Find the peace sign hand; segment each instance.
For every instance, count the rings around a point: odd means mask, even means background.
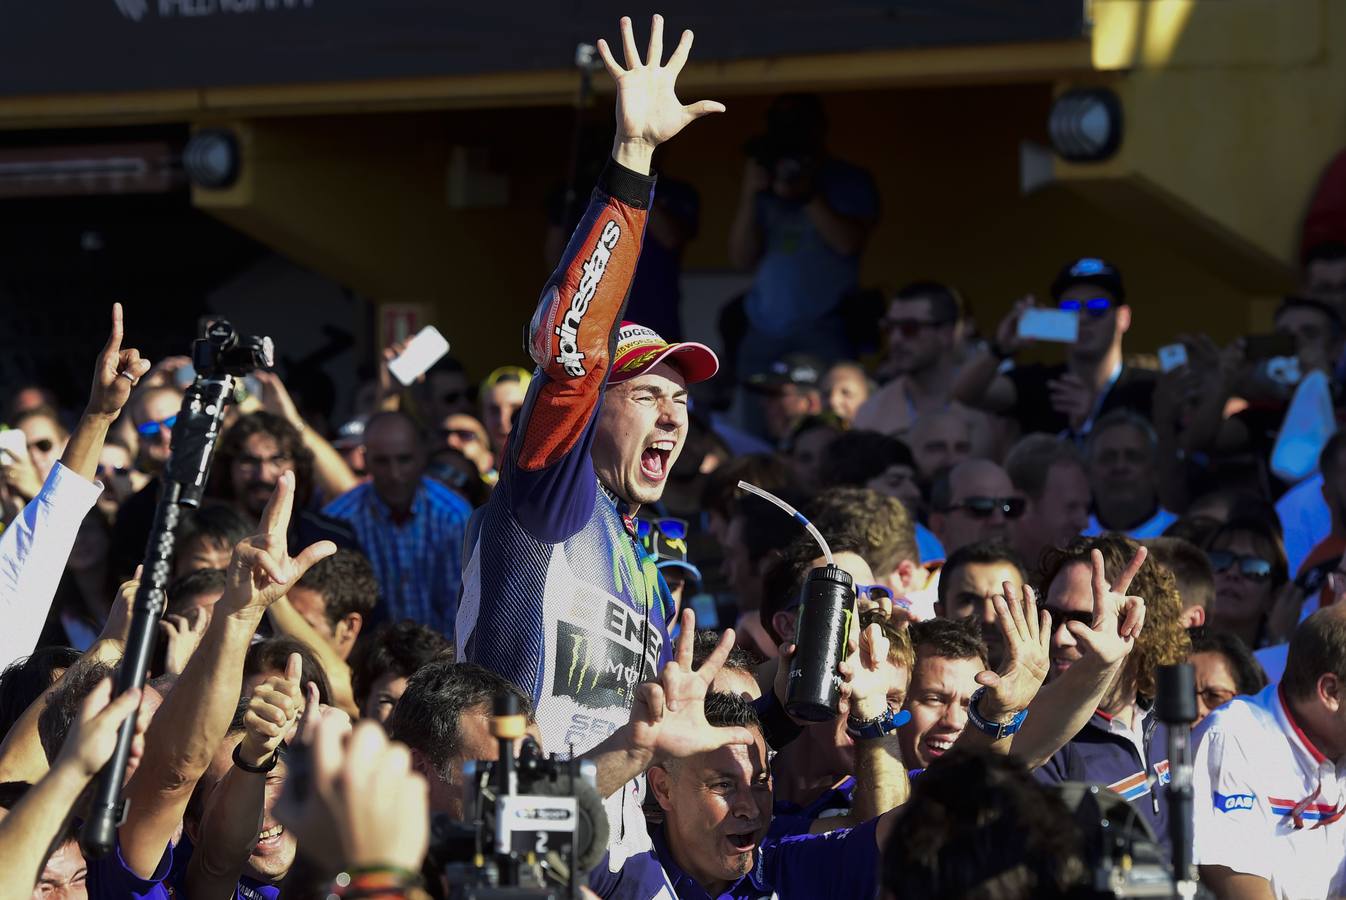
[[[216,614],[247,613],[257,618],[316,563],[336,552],[336,545],[330,541],[321,541],[307,547],[296,558],[289,555],[287,534],[292,512],[295,488],[294,473],[286,472],[278,480],[274,491],[263,513],[259,533],[243,540],[235,547],[226,575],[226,589],[216,607]]]
[[[979,705],[979,712],[991,722],[1005,721],[1027,707],[1040,689],[1048,670],[1051,633],[1049,612],[1039,609],[1033,589],[1024,584],[1020,597],[1016,598],[1013,584],[1006,581],[1003,585],[1004,594],[992,596],[993,606],[1005,645],[1005,656],[998,673],[987,670],[976,675],[976,681],[987,689]]]
[[[1066,626],[1085,654],[1094,654],[1100,662],[1110,665],[1120,662],[1132,649],[1143,627],[1145,615],[1145,599],[1127,594],[1132,581],[1146,560],[1148,551],[1142,545],[1113,587],[1106,582],[1103,556],[1097,548],[1091,552],[1092,574],[1093,618],[1089,625],[1079,622],[1068,622]]]
[[[684,31],[667,64],[663,65],[663,18],[657,14],[652,19],[650,39],[645,60],[641,59],[634,37],[630,17],[620,19],[625,68],[616,62],[606,41],[601,39],[596,44],[605,67],[617,85],[616,118],[617,122],[614,155],[618,162],[642,173],[648,172],[650,157],[655,147],[673,137],[694,120],[711,113],[725,111],[723,104],[713,101],[702,101],[684,106],[675,94],[675,82],[686,62],[693,42],[691,30]]]
[[[637,689],[631,719],[633,744],[640,750],[658,757],[682,758],[736,744],[752,744],[753,732],[741,727],[720,728],[709,725],[704,712],[705,697],[734,645],[733,629],[726,630],[715,649],[698,670],[693,668],[693,648],[695,636],[695,614],[689,607],[682,612],[681,628],[672,660],[663,667],[658,681],[642,683]]]

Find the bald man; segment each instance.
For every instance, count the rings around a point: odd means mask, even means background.
[[[372,479],[333,501],[324,513],[350,523],[373,567],[378,581],[384,612],[392,622],[408,618],[453,638],[461,573],[461,550],[471,509],[468,503],[451,489],[425,475],[428,457],[426,444],[416,423],[402,412],[374,414],[366,424],[363,435],[367,471]]]
[[[947,554],[952,554],[966,545],[981,541],[1009,542],[1011,522],[1022,516],[1025,509],[1025,501],[1014,487],[1008,474],[998,465],[987,460],[969,459],[937,474],[932,484],[930,526],[941,542]]]

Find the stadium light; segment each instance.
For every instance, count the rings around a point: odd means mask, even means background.
[[[238,140],[231,131],[219,129],[209,129],[197,132],[187,142],[182,155],[183,167],[192,183],[200,187],[217,190],[229,187],[237,180],[241,164]]]
[[[1081,88],[1067,91],[1053,101],[1048,118],[1048,131],[1053,148],[1064,159],[1074,162],[1095,162],[1104,160],[1114,155],[1122,142],[1122,104],[1114,92],[1105,88]]]

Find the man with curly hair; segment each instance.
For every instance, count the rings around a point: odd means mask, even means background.
[[[1182,606],[1172,574],[1144,557],[1138,544],[1119,534],[1110,534],[1092,538],[1082,538],[1043,558],[1044,608],[1052,615],[1051,678],[1059,678],[1091,653],[1089,631],[1096,618],[1096,594],[1108,585],[1119,584],[1118,593],[1131,592],[1144,599],[1144,625],[1138,636],[1125,638],[1132,643],[1104,685],[1097,707],[1079,732],[1048,759],[1034,774],[1044,782],[1080,781],[1104,784],[1121,795],[1150,822],[1161,842],[1168,844],[1168,786],[1170,781],[1166,728],[1153,714],[1158,666],[1184,662],[1190,652],[1190,640],[1182,622]]]

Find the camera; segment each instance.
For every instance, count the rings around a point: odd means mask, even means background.
[[[442,874],[449,898],[468,900],[560,900],[576,896],[589,871],[599,863],[607,847],[608,825],[596,784],[596,769],[591,762],[542,755],[537,744],[524,734],[526,722],[512,693],[497,696],[490,729],[500,744],[499,761],[466,762],[463,769],[464,823],[434,819],[428,858],[431,869]],[[516,738],[522,738],[522,749],[515,759],[513,747]]]
[[[240,336],[236,329],[226,320],[216,319],[207,326],[204,337],[194,341],[192,348],[192,363],[195,370],[208,378],[216,378],[225,375],[241,377],[257,369],[271,369],[274,365],[274,344],[269,336]]]

